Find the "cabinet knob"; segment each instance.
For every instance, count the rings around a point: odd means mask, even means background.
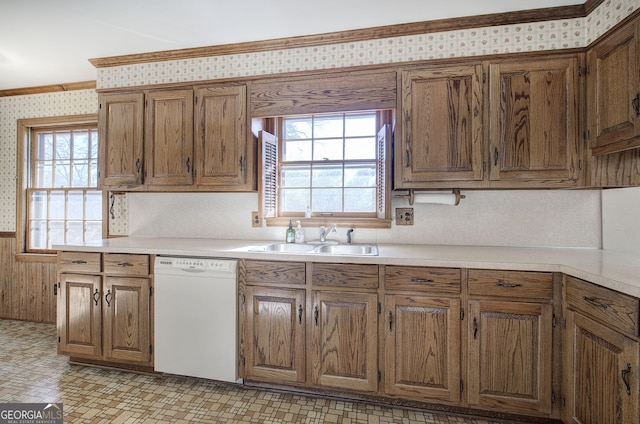
[[[100,299],[100,295],[98,289],[95,289],[95,291],[93,295],[93,297],[96,307],[98,304]]]

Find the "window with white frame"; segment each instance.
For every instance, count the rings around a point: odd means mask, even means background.
[[[43,127],[33,128],[30,135],[28,186],[26,196],[27,227],[26,232],[26,252],[52,252],[52,245],[97,240],[103,237],[103,193],[97,189],[98,153],[98,133],[96,124],[91,125]]]
[[[378,111],[359,111],[343,113],[313,114],[281,117],[276,120],[278,137],[273,148],[264,150],[262,159],[264,164],[261,196],[266,217],[271,218],[274,225],[280,225],[278,218],[288,219],[294,217],[338,220],[355,220],[363,226],[374,221],[388,220],[387,206],[389,161],[387,156],[389,132],[385,117],[391,114]]]

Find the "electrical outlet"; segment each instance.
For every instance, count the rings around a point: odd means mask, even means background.
[[[413,225],[413,221],[414,215],[413,208],[396,208],[396,225],[402,225],[404,226],[409,225]]]
[[[258,212],[257,211],[253,211],[252,213],[251,211],[251,219],[252,227],[262,227],[262,221]]]

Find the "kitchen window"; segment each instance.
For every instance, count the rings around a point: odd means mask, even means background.
[[[321,225],[338,222],[344,225],[366,227],[383,227],[389,224],[388,200],[389,164],[387,154],[390,139],[388,122],[392,114],[385,111],[360,111],[356,112],[287,116],[274,119],[277,136],[275,150],[262,154],[264,166],[265,156],[272,158],[272,174],[263,170],[263,184],[260,191],[263,204],[267,203],[265,215],[268,225],[286,225],[289,219],[295,218],[312,225]],[[270,177],[270,181],[265,182],[265,177]]]
[[[24,131],[25,143],[23,164],[27,167],[22,171],[25,189],[23,198],[24,224],[24,251],[30,253],[55,253],[52,249],[52,245],[99,240],[103,238],[103,223],[104,193],[97,189],[98,132],[96,121],[76,124],[71,122],[52,125],[33,125]]]

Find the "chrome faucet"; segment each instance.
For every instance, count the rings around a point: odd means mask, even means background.
[[[354,230],[355,229],[351,229],[347,230],[346,238],[347,244],[351,245],[352,243],[352,238],[351,234]]]
[[[330,227],[326,228],[325,226],[321,226],[320,229],[320,242],[324,243],[326,241],[326,237],[332,232],[337,232],[337,228],[336,224],[332,224]]]

